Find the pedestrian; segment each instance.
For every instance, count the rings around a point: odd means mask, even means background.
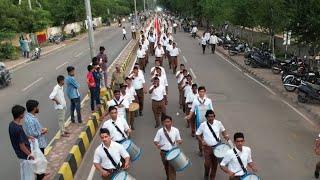
[[[33,180],[35,179],[32,167],[31,161],[34,160],[34,156],[31,153],[31,149],[29,139],[32,139],[32,137],[28,137],[25,133],[22,126],[25,113],[25,109],[24,107],[19,105],[14,105],[16,106],[13,106],[11,111],[13,116],[13,120],[9,124],[9,133],[11,144],[15,152],[15,153],[19,160],[20,166],[20,179],[23,180]]]
[[[100,87],[101,79],[100,68],[99,63],[94,63],[93,65],[94,69],[92,73],[95,81],[95,93],[96,105],[97,107],[95,108],[99,109],[101,105],[100,98],[100,93],[101,85]]]
[[[209,111],[209,109],[213,110],[212,100],[207,97],[206,96],[206,89],[204,86],[200,86],[199,88],[198,86],[198,95],[199,95],[192,103],[191,107],[190,112],[186,117],[187,120],[189,120],[195,115],[196,126],[196,130],[197,130],[201,123],[206,121],[206,119],[205,115],[208,109]],[[198,140],[199,156],[202,156],[203,154],[202,143],[199,141]]]
[[[192,92],[192,88],[191,87],[193,83],[192,80],[192,76],[189,74],[188,73],[185,77],[185,80],[181,87],[182,91],[181,93],[182,97],[181,96],[182,100],[182,105],[183,111],[185,114],[186,110],[186,105],[185,103],[187,95],[188,94]],[[189,121],[187,121],[187,128],[191,127],[190,126]]]
[[[171,65],[172,64],[171,61],[172,61],[171,58],[170,53],[173,48],[173,44],[172,46],[173,42],[173,41],[169,39],[168,43],[166,47],[167,55],[169,66],[170,70],[172,68]]]
[[[154,77],[158,77],[159,79],[159,81],[160,85],[165,87],[167,95],[168,93],[168,83],[166,75],[163,74],[161,68],[159,67],[155,67],[155,72],[153,78],[152,76],[152,81]]]
[[[173,25],[173,31],[175,35],[177,30],[177,26],[178,26],[176,22],[174,22]]]
[[[218,39],[216,35],[212,33],[210,37],[209,43],[211,47],[211,50],[214,55],[215,52],[216,44],[218,43]]]
[[[134,24],[135,23],[132,23],[131,28],[132,39],[136,39],[136,28]]]
[[[204,34],[205,38],[207,43],[205,44],[209,45],[210,35],[211,35],[208,29]]]
[[[65,77],[61,75],[60,74],[57,78],[57,84],[53,89],[53,90],[48,98],[54,102],[54,107],[57,114],[58,123],[59,125],[60,135],[63,137],[69,137],[69,132],[65,130],[65,121],[66,105],[66,101],[64,95],[64,89],[63,89]]]
[[[126,32],[125,27],[123,27],[122,32],[123,36],[122,40],[127,40],[126,36]]]
[[[164,67],[162,67],[159,59],[155,59],[155,66],[151,68],[151,73],[149,73],[153,76],[155,76],[156,72],[156,68],[160,68],[161,70],[161,74],[165,76],[166,76],[166,72]]]
[[[158,130],[154,138],[154,143],[156,147],[160,150],[160,153],[161,159],[165,169],[167,180],[175,180],[176,178],[176,172],[172,165],[166,160],[166,154],[171,150],[181,144],[182,144],[182,140],[178,129],[172,126],[172,117],[165,115],[164,115],[161,120],[163,127]]]
[[[207,40],[204,34],[203,35],[201,39],[201,42],[203,54],[205,54],[206,44],[207,46]]]
[[[98,55],[96,57],[99,62],[99,66],[100,66],[102,71],[101,73],[101,77],[103,77],[102,86],[107,87],[108,87],[107,77],[108,78],[107,74],[108,72],[107,73],[108,65],[107,67],[108,60],[107,55],[103,52],[105,52],[105,50],[104,46],[100,46]]]
[[[161,44],[159,42],[157,46],[155,49],[155,54],[156,60],[158,60],[160,64],[158,65],[163,66],[163,57],[165,54],[165,52]]]
[[[183,76],[179,83],[178,82],[179,97],[179,101],[180,109],[184,110],[183,111],[184,113],[185,111],[184,104],[185,106],[184,99],[184,88],[187,82],[187,78],[189,74],[187,70],[188,69],[183,69],[182,72],[182,76]]]
[[[197,27],[194,25],[191,31],[192,36],[195,40],[196,34],[198,31]]]
[[[21,35],[19,39],[19,43],[21,50],[22,55],[25,59],[26,57],[26,49],[24,39],[22,35]]]
[[[114,106],[109,106],[108,112],[109,112],[110,119],[104,122],[102,128],[105,128],[109,130],[111,139],[116,142],[121,144],[122,143],[128,138],[131,132],[131,130],[128,125],[126,120],[121,116],[118,115],[118,110],[120,109]]]
[[[117,108],[117,112],[118,116],[126,120],[127,120],[128,115],[129,111],[129,107],[130,103],[129,103],[128,99],[121,97],[121,94],[120,89],[117,89],[113,91],[113,94],[114,98],[107,102],[108,107],[109,107],[113,106]]]
[[[75,68],[72,66],[68,66],[67,69],[68,76],[66,77],[65,82],[67,87],[66,89],[67,95],[70,100],[70,108],[71,122],[74,123],[75,123],[74,111],[76,110],[78,123],[82,123],[81,110],[81,104],[80,93],[79,91],[80,85],[74,77],[75,75]]]
[[[96,106],[100,101],[101,100],[97,100],[96,83],[93,75],[94,67],[92,65],[88,65],[87,69],[88,71],[86,77],[87,84],[90,92],[91,109],[92,112],[96,111],[95,110],[95,104],[96,102]]]
[[[129,169],[130,157],[128,153],[122,145],[115,142],[111,140],[110,134],[109,130],[105,128],[101,128],[100,131],[100,138],[102,142],[96,149],[94,153],[93,163],[97,171],[100,173],[102,180],[107,180],[111,179],[112,175],[113,175],[121,169]],[[121,159],[124,159],[124,163],[121,162]]]
[[[145,64],[148,64],[149,52],[150,52],[149,47],[150,43],[148,39],[145,38],[145,36],[142,36],[141,45],[142,43],[142,49],[144,49],[146,54],[145,55]]]
[[[178,88],[179,96],[179,108],[182,109],[183,109],[182,105],[181,92],[182,94],[181,89],[181,85],[182,81],[184,78],[188,73],[189,72],[185,69],[185,65],[184,64],[180,64],[180,69],[181,70],[177,71],[176,76]]]
[[[221,169],[228,175],[229,175],[229,180],[240,180],[240,178],[248,172],[246,167],[249,167],[253,172],[257,172],[257,169],[252,159],[251,148],[243,145],[245,142],[243,133],[242,132],[238,132],[234,134],[234,143],[235,147],[232,149],[228,150],[226,154],[220,164]]]
[[[135,65],[132,72],[130,73],[129,78],[133,79],[132,80],[132,84],[136,92],[138,98],[139,106],[139,115],[141,116],[143,115],[144,101],[144,94],[146,94],[146,91],[145,78],[143,74],[144,73],[140,73],[139,66]]]
[[[160,118],[161,114],[165,114],[166,112],[166,106],[168,103],[166,90],[164,86],[160,85],[159,79],[158,77],[154,77],[153,80],[152,84],[153,84],[149,89],[149,94],[151,95],[152,105],[152,109],[154,114],[155,122],[155,128],[158,128],[160,124]]]
[[[175,41],[172,45],[172,49],[170,51],[171,62],[171,66],[173,70],[173,74],[176,74],[176,69],[178,64],[178,60],[179,50],[176,46],[176,45]]]
[[[221,121],[216,120],[214,111],[210,110],[208,110],[205,115],[207,119],[207,121],[202,123],[201,124],[196,133],[198,140],[202,143],[204,155],[204,169],[205,167],[204,175],[204,179],[206,179],[215,180],[217,168],[219,163],[217,158],[213,153],[212,147],[213,147],[219,144],[221,140],[220,138],[220,134],[222,134],[225,140],[229,142],[229,138],[227,133]]]
[[[125,94],[128,98],[130,105],[132,104],[133,103],[139,103],[138,97],[134,87],[133,87],[132,83],[132,79],[128,77],[126,77],[125,82]],[[138,111],[130,111],[130,106],[129,107],[129,114],[128,121],[131,129],[134,130],[135,130],[134,124],[135,116],[138,115]],[[124,94],[121,95],[124,96]]]
[[[145,68],[146,62],[145,63],[146,57],[146,53],[145,49],[143,49],[141,44],[139,44],[139,47],[137,51],[137,59],[139,63],[140,68],[145,72]]]
[[[148,35],[149,47],[149,51],[152,57],[153,55],[154,57],[155,51],[155,44],[156,38],[154,34],[152,33],[154,32],[150,32],[149,37]]]
[[[197,88],[198,88],[197,84],[192,84],[192,92],[187,94],[186,101],[185,100],[186,108],[185,106],[186,110],[186,115],[188,115],[189,114],[191,109],[192,103],[195,99],[196,98],[198,97],[198,93]],[[191,130],[191,136],[194,137],[195,137],[195,119],[193,115],[190,119],[187,119],[188,123],[189,126],[190,124]]]
[[[112,89],[114,90],[118,89],[118,90],[120,89],[120,85],[124,84],[125,76],[124,72],[120,70],[122,69],[120,68],[119,64],[116,64],[115,66],[115,70],[112,74],[111,82],[114,82],[112,83],[113,85]]]
[[[320,154],[320,134],[319,134],[315,141],[315,146],[314,148],[315,154],[319,156]],[[317,180],[319,177],[320,165],[320,161],[318,161],[316,165],[315,172],[314,171],[314,176]]]
[[[24,57],[27,58],[29,58],[30,50],[30,46],[31,40],[30,40],[27,38],[26,38],[22,41],[24,41],[24,45],[25,53]]]
[[[44,151],[47,146],[47,141],[45,136],[48,132],[48,130],[47,128],[43,128],[39,121],[39,120],[36,116],[39,112],[39,102],[35,100],[28,100],[26,103],[27,113],[25,114],[23,127],[27,136],[37,139],[39,144],[39,148],[44,155]],[[45,174],[36,174],[36,178],[37,180],[41,180],[47,175]]]

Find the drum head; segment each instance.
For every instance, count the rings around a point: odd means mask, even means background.
[[[166,160],[168,160],[168,161],[173,159],[177,157],[181,152],[180,149],[176,148],[177,149],[174,149],[168,152],[166,156]]]
[[[229,145],[225,144],[220,144],[216,146],[213,151],[214,155],[218,158],[223,158],[227,152],[227,151],[231,149],[231,147]]]
[[[257,175],[253,174],[248,174],[244,176],[240,179],[243,180],[260,180],[260,179]]]
[[[139,104],[137,103],[131,103],[129,106],[129,111],[131,112],[135,111],[139,109]]]
[[[112,180],[125,180],[127,176],[127,172],[125,171],[121,171],[113,175]]]
[[[126,150],[130,147],[131,143],[131,140],[128,139],[126,140],[122,143],[122,145]]]

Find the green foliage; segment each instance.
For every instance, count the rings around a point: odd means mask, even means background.
[[[18,54],[15,48],[11,43],[7,42],[3,43],[1,43],[0,46],[0,62],[1,60],[12,59],[16,59],[18,55]]]

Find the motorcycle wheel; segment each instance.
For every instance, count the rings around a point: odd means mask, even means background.
[[[236,55],[236,53],[230,50],[228,50],[229,55],[232,56]]]
[[[248,65],[248,67],[251,63],[250,59],[246,58],[244,60],[245,65]]]
[[[272,65],[271,69],[274,74],[280,74],[281,70],[280,66],[277,64],[273,65]]]
[[[289,86],[284,85],[285,90],[289,92],[293,92],[297,89],[295,88],[297,87]],[[285,79],[283,83],[284,84],[293,84],[294,78],[295,77],[291,77],[286,79]]]
[[[308,102],[308,98],[307,98],[305,93],[301,92],[299,92],[297,97],[298,101],[298,102],[303,103],[307,103]]]

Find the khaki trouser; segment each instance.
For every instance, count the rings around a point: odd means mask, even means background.
[[[158,101],[152,100],[152,109],[153,111],[156,124],[156,125],[160,125],[160,119],[161,113],[165,113],[164,114],[166,113],[165,102],[164,100]]]
[[[209,178],[210,180],[214,180],[215,178],[218,164],[218,160],[217,159],[213,153],[213,151],[212,147],[208,146],[203,146],[204,158],[205,176],[209,176]]]
[[[163,66],[163,57],[156,57],[156,60],[159,60],[160,64],[160,66]]]
[[[58,120],[59,128],[61,134],[63,134],[65,131],[65,109],[57,109],[56,111]]]
[[[136,90],[137,97],[139,102],[139,113],[142,113],[144,105],[144,93],[143,88]]]
[[[240,177],[238,176],[234,176],[236,177],[229,177],[229,180],[240,180]]]
[[[176,72],[177,65],[178,63],[177,56],[172,56],[171,59],[171,66],[173,70],[174,75]]]
[[[191,135],[195,135],[195,117],[193,114],[192,117],[188,120],[191,128]],[[189,115],[191,108],[190,109],[186,103],[186,115]]]
[[[138,60],[140,69],[144,71],[145,73],[146,59],[147,58],[138,58],[139,62]]]
[[[160,154],[162,162],[164,166],[166,172],[167,180],[175,180],[176,178],[176,172],[175,170],[169,163],[165,158],[165,152],[161,151],[160,150]]]
[[[316,171],[319,172],[320,172],[320,161],[318,161],[316,165]]]

